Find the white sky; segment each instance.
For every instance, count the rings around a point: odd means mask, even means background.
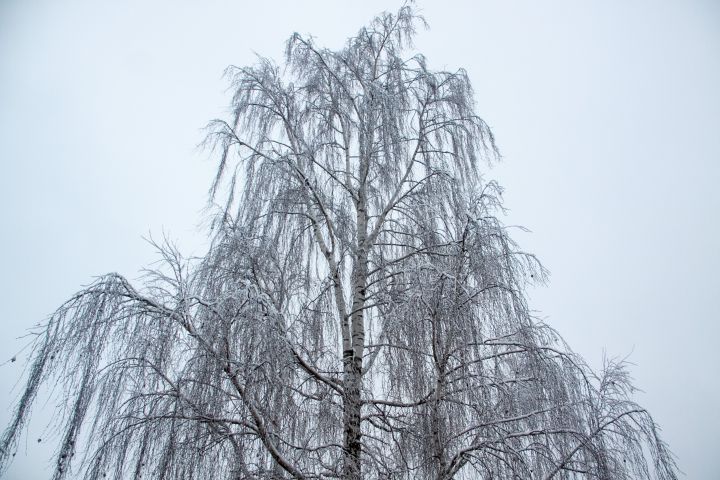
[[[718,314],[713,301],[720,295],[720,4],[713,0],[510,1],[425,1],[420,4],[432,29],[419,35],[417,46],[435,68],[466,68],[475,87],[479,113],[493,128],[505,160],[486,174],[506,187],[507,223],[525,225],[535,233],[517,235],[525,249],[538,254],[552,273],[550,288],[532,292],[532,306],[596,367],[604,356],[631,356],[639,401],[653,413],[688,479],[720,479],[720,359]],[[186,252],[203,253],[202,210],[215,163],[197,147],[206,121],[224,114],[229,98],[221,73],[228,64],[252,64],[254,52],[280,59],[285,40],[294,31],[314,34],[325,46],[336,47],[382,9],[395,10],[401,2],[265,1],[22,1],[0,1],[0,248],[3,257],[0,290],[0,425],[6,424],[22,362],[2,364],[24,343],[15,339],[96,275],[115,270],[134,279],[155,256],[142,236],[167,232]],[[7,480],[49,477],[48,446],[34,442],[44,426],[35,424]]]

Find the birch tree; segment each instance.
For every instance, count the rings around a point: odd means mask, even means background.
[[[337,51],[320,47],[313,39],[294,34],[288,41],[283,65],[261,57],[254,66],[227,69],[233,93],[231,117],[210,123],[207,143],[218,153],[219,166],[209,194],[217,209],[208,253],[201,259],[186,259],[167,241],[157,245],[163,265],[147,273],[140,288],[116,274],[105,275],[70,299],[36,330],[26,386],[0,442],[0,473],[14,455],[41,385],[54,385],[58,439],[53,478],[178,479],[207,478],[486,479],[676,479],[676,466],[649,413],[632,400],[633,390],[624,363],[608,362],[600,373],[592,371],[551,328],[531,316],[523,293],[528,285],[545,282],[546,272],[536,259],[515,245],[502,221],[501,187],[481,175],[484,167],[499,157],[491,131],[475,111],[472,87],[465,71],[431,71],[423,55],[411,54],[413,34],[424,22],[408,5],[395,14],[381,14]]]

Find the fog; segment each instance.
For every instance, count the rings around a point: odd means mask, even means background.
[[[475,88],[478,112],[493,129],[504,160],[485,172],[505,187],[506,223],[530,228],[515,235],[525,250],[535,252],[552,273],[549,286],[531,292],[531,306],[594,366],[599,367],[604,356],[630,359],[639,401],[654,415],[688,479],[719,478],[717,433],[720,429],[720,351],[715,344],[720,328],[713,301],[720,291],[720,192],[720,5],[712,1],[616,1],[603,2],[459,1],[418,3],[431,28],[419,35],[416,48],[428,57],[430,68],[466,68]],[[7,1],[0,3],[0,209],[4,274],[1,278],[0,424],[7,424],[27,351],[10,360],[28,340],[16,340],[95,276],[114,270],[133,279],[155,259],[153,248],[142,237],[169,235],[188,254],[202,254],[206,240],[202,216],[216,159],[199,147],[206,121],[226,114],[229,99],[222,73],[226,65],[254,63],[254,52],[281,60],[285,41],[293,31],[313,34],[322,45],[337,48],[378,12],[400,6],[394,2],[173,2]],[[47,409],[32,426],[7,476],[8,480],[49,478],[52,467]]]

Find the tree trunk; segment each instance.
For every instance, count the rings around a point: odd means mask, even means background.
[[[344,455],[343,478],[347,480],[359,480],[361,476],[361,401],[362,371],[362,359],[353,358],[352,350],[344,352],[345,395],[343,409],[344,435]]]
[[[345,398],[343,408],[345,461],[343,474],[346,480],[359,480],[361,476],[361,420],[363,369],[363,359],[365,338],[364,325],[364,310],[366,293],[367,271],[367,254],[363,246],[359,251],[353,278],[353,297],[351,305],[350,320],[351,348],[343,352]]]
[[[350,321],[350,349],[343,352],[344,379],[344,389],[345,394],[343,408],[344,434],[344,465],[343,476],[345,480],[361,480],[361,456],[362,452],[361,433],[361,416],[362,400],[361,396],[363,379],[363,359],[365,342],[364,321],[368,269],[367,220],[365,192],[362,185],[358,194],[356,223],[357,227],[357,248],[352,275],[352,294],[351,309],[349,313]]]

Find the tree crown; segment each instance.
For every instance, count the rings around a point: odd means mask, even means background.
[[[676,478],[674,463],[649,414],[631,400],[633,389],[623,364],[609,362],[602,374],[591,371],[551,328],[531,316],[523,292],[529,283],[543,282],[547,274],[535,257],[519,249],[498,217],[502,209],[499,185],[482,177],[481,168],[499,156],[491,131],[476,112],[467,72],[432,71],[422,55],[407,55],[416,27],[425,23],[408,5],[395,14],[381,14],[337,51],[320,48],[313,39],[294,34],[288,41],[283,67],[261,57],[255,66],[227,69],[233,91],[231,119],[210,122],[208,141],[221,158],[209,197],[223,203],[213,224],[212,245],[204,258],[187,262],[169,242],[157,245],[164,265],[148,273],[141,289],[116,274],[105,275],[63,304],[38,333],[26,388],[0,446],[0,469],[7,465],[41,384],[58,384],[61,438],[54,479],[62,479],[77,465],[85,478],[404,478]]]

